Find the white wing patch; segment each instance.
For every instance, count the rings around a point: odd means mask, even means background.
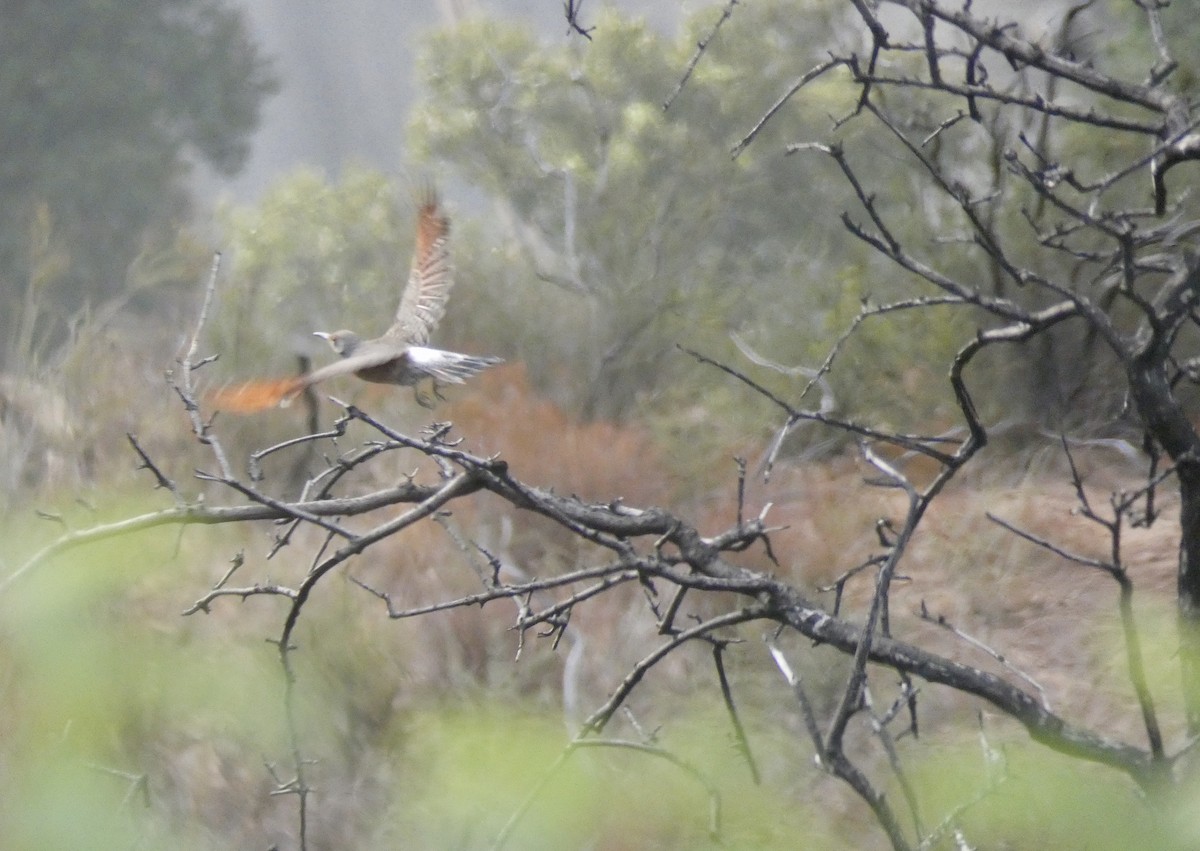
[[[435,366],[449,362],[453,359],[453,354],[448,352],[421,346],[409,346],[406,354],[415,366]]]
[[[503,362],[499,357],[479,357],[419,346],[409,346],[404,355],[413,372],[426,375],[441,383],[458,384],[488,367]]]

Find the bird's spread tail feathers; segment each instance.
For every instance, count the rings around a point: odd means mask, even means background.
[[[287,404],[305,387],[305,380],[298,378],[252,381],[224,388],[209,394],[208,401],[215,407],[226,412],[242,414],[254,413],[273,407]]]

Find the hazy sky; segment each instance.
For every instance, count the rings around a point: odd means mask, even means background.
[[[560,0],[340,0],[335,5],[322,0],[229,0],[244,11],[256,39],[272,59],[283,88],[268,102],[245,170],[233,180],[217,179],[201,170],[198,179],[201,195],[231,197],[238,202],[254,202],[275,180],[305,164],[334,177],[346,164],[362,164],[388,171],[398,170],[403,159],[403,133],[408,110],[416,94],[414,58],[423,35],[473,10],[525,20],[548,38],[569,38]],[[673,0],[627,1],[612,4],[645,14],[660,25],[668,28],[683,10],[692,10],[708,3]],[[594,0],[582,4],[585,19],[606,4]]]

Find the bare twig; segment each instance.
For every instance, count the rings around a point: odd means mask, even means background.
[[[627,740],[577,737],[569,743],[542,775],[502,828],[490,847],[495,851],[504,848],[523,818],[571,757],[581,749],[594,748],[611,748],[629,750],[663,759],[675,766],[691,777],[706,790],[709,803],[708,834],[713,840],[719,839],[721,820],[721,799],[719,790],[698,768],[686,760],[660,746]]]
[[[182,402],[192,425],[193,432],[199,441],[210,448],[223,478],[232,480],[234,476],[225,453],[219,442],[210,432],[210,423],[204,421],[201,415],[195,387],[195,372],[215,358],[211,357],[203,359],[199,357],[199,341],[208,320],[215,295],[221,263],[221,254],[217,252],[214,256],[196,324],[184,353],[178,361],[180,369],[178,382],[173,373],[168,373],[168,379]]]
[[[833,68],[846,64],[846,60],[838,57],[831,57],[830,59],[815,66],[795,81],[792,85],[758,120],[742,139],[731,148],[731,154],[734,159],[740,156],[767,124],[787,103],[790,99],[804,87]]]
[[[918,613],[921,619],[948,631],[971,646],[983,652],[1006,669],[1027,683],[1038,693],[1041,704],[1047,711],[1053,711],[1044,687],[1028,673],[1011,664],[1003,654],[980,640],[956,627],[943,615],[930,613],[923,599]]]
[[[755,785],[761,784],[761,776],[756,762],[751,751],[746,733],[737,711],[731,687],[726,673],[723,655],[726,646],[722,643],[718,642],[713,644],[713,657],[724,703],[729,714],[738,748],[746,762]]]
[[[734,8],[740,0],[728,0],[719,18],[709,32],[697,44],[697,49],[689,61],[681,78],[675,88],[662,105],[663,111],[668,111],[674,101],[679,95],[690,78],[702,56],[722,25],[731,17]]]
[[[184,501],[174,482],[162,472],[160,468],[156,465],[141,446],[133,433],[129,432],[126,436],[128,441],[141,460],[138,468],[149,470],[156,479],[156,487],[168,490],[176,499],[177,504],[183,503]]]
[[[591,42],[594,27],[585,27],[580,23],[578,17],[584,0],[564,0],[564,11],[568,25],[568,33],[573,32],[579,34]]]
[[[1059,547],[1048,540],[1022,529],[990,512],[986,512],[985,516],[991,521],[1017,536],[1073,563],[1102,570],[1111,574],[1115,568],[1112,563],[1071,552]]]
[[[912,819],[916,835],[920,837],[924,832],[916,791],[903,766],[895,739],[888,728],[888,724],[900,706],[903,706],[910,696],[906,692],[893,705],[893,711],[883,716],[876,714],[870,687],[863,690],[864,706],[869,716],[871,727],[884,749],[891,769],[897,780]]]
[[[1135,3],[1145,11],[1153,43],[1158,53],[1159,61],[1151,70],[1147,82],[1148,86],[1158,86],[1178,67],[1178,63],[1171,55],[1165,34],[1160,12],[1162,8],[1168,5],[1169,0],[1134,0]]]
[[[993,794],[1008,778],[1007,762],[1003,752],[992,747],[988,741],[984,727],[983,713],[978,714],[979,734],[985,772],[985,781],[974,795],[954,808],[921,842],[918,848],[922,851],[928,851],[941,846],[946,835],[951,832],[955,834],[957,848],[968,848],[957,825],[966,812]]]
[[[669,641],[658,648],[635,665],[605,703],[585,720],[581,729],[581,735],[600,734],[614,713],[651,668],[683,644],[722,628],[762,618],[762,610],[753,605],[714,617],[676,635]]]

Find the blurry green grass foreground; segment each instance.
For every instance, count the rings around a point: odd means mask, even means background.
[[[751,652],[729,654],[730,676],[762,780],[757,786],[733,736],[704,647],[685,648],[685,665],[654,673],[632,703],[640,727],[614,723],[608,742],[563,753],[577,724],[564,723],[560,655],[536,641],[515,661],[509,610],[491,606],[402,621],[389,621],[378,600],[349,582],[332,582],[307,607],[296,640],[296,725],[311,784],[307,838],[309,848],[486,848],[553,849],[814,848],[883,847],[866,809],[837,782],[816,770],[791,694]],[[0,847],[6,849],[297,848],[297,800],[272,791],[291,774],[282,677],[273,638],[283,611],[279,599],[220,600],[208,615],[180,616],[239,545],[253,546],[258,529],[162,529],[79,549],[22,578],[0,600]],[[945,715],[947,694],[928,690],[923,740],[897,743],[929,830],[954,810],[965,832],[1009,848],[1185,848],[1197,834],[1193,791],[1155,805],[1140,799],[1120,776],[1048,753],[987,712],[982,738],[972,710]],[[586,701],[602,695],[620,679],[609,658],[625,648],[615,639],[611,648],[594,641],[584,663]],[[835,687],[845,667],[836,653],[803,658],[795,654],[818,697],[823,679]],[[10,554],[32,547],[12,525],[4,533]],[[582,634],[603,637],[599,621],[580,620]],[[109,505],[120,517],[136,513],[138,505]],[[616,606],[607,617],[625,624],[629,610]],[[894,800],[903,793],[894,781],[886,789]],[[875,763],[876,777],[887,778],[886,764]],[[762,640],[750,629],[745,648]],[[871,736],[864,723],[853,735]]]
[[[209,616],[180,617],[199,581],[215,530],[186,530],[180,547],[178,530],[160,530],[77,550],[18,582],[3,601],[0,755],[0,846],[6,849],[249,848],[296,847],[296,797],[270,794],[290,755],[284,719],[283,678],[270,634],[277,630],[278,603],[260,599],[215,606]],[[649,752],[620,748],[582,748],[551,771],[569,738],[562,716],[537,699],[522,701],[502,674],[492,690],[457,670],[436,689],[419,674],[419,642],[427,625],[390,622],[359,588],[328,589],[299,638],[297,724],[306,756],[311,757],[309,848],[486,848],[508,829],[510,848],[631,847],[705,847],[714,817],[739,847],[771,845],[785,836],[811,835],[815,815],[775,791],[754,788],[719,716],[681,705],[663,744],[696,763],[690,771]],[[499,625],[488,640],[510,658],[511,639]],[[5,539],[19,546],[19,535],[9,528]]]

